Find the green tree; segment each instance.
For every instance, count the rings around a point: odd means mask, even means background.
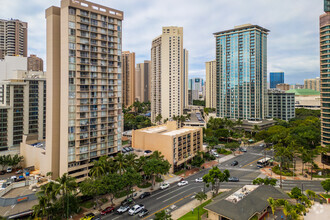
[[[136,171],[136,170],[130,167],[128,167],[126,171],[122,176],[122,183],[127,195],[128,198],[129,193],[132,191],[133,187],[134,186],[142,182],[142,178],[141,174]]]
[[[275,186],[277,181],[276,179],[269,178],[265,177],[267,178],[262,179],[264,178],[257,178],[253,180],[253,184],[256,185],[270,185]]]
[[[79,188],[81,192],[83,195],[92,196],[94,197],[96,205],[100,208],[100,204],[101,205],[98,200],[99,200],[100,195],[102,195],[106,193],[104,182],[102,179],[96,179],[88,178],[86,179],[80,183],[80,187]]]
[[[154,220],[172,220],[171,215],[171,214],[165,212],[167,211],[163,210],[162,211],[155,213],[155,217]]]
[[[99,178],[100,176],[105,175],[108,171],[108,165],[109,165],[107,160],[108,158],[107,156],[103,156],[96,160],[95,160],[92,162],[93,166],[89,173],[93,178]]]
[[[112,173],[114,174],[109,174],[105,176],[103,176],[101,180],[104,185],[105,192],[109,195],[109,200],[111,201],[112,205],[114,205],[113,201],[117,192],[121,192],[119,191],[123,190],[124,180],[121,175],[120,175],[117,173]]]
[[[297,188],[299,187],[294,187],[293,189],[292,187],[291,193],[291,197],[297,200],[301,197],[302,194],[301,189]]]
[[[230,174],[228,170],[224,170],[222,173],[221,170],[216,166],[209,170],[209,173],[203,176],[203,181],[208,184],[211,183],[212,185],[212,190],[214,190],[213,195],[213,196],[218,194],[220,187],[221,182],[228,182],[228,178],[230,177]]]
[[[119,153],[115,156],[115,162],[116,160],[115,165],[116,169],[119,173],[121,175],[123,174],[127,166],[127,161],[125,156],[123,155],[125,154]]]
[[[151,157],[151,158],[147,160],[143,167],[143,170],[145,174],[151,177],[152,181],[152,190],[155,184],[155,177],[160,174],[164,175],[168,173],[171,166],[169,162],[166,160],[159,158]]]
[[[314,199],[318,197],[316,193],[313,191],[308,189],[305,191],[308,197],[308,199]]]
[[[207,195],[203,192],[199,192],[195,195],[195,199],[199,201],[201,206],[202,202],[202,201],[207,199]],[[198,220],[199,218],[199,212],[200,206],[198,206]]]
[[[323,181],[322,180],[321,184],[323,188],[323,189],[326,191],[327,195],[330,190],[330,179],[327,179]]]
[[[273,216],[274,218],[274,214],[277,207],[277,204],[275,200],[271,197],[267,199],[267,200],[272,211]]]
[[[162,119],[162,115],[160,114],[158,114],[155,119],[155,120],[159,125]]]

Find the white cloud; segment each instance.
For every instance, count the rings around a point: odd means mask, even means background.
[[[322,12],[323,0],[317,0],[217,0],[111,0],[93,0],[97,3],[124,11],[125,18],[123,24],[123,49],[136,52],[136,62],[142,62],[146,59],[150,59],[150,49],[152,39],[160,35],[162,26],[174,25],[184,27],[184,47],[189,50],[189,73],[191,77],[205,76],[205,62],[215,58],[215,41],[212,33],[232,28],[236,25],[247,23],[257,24],[270,30],[268,45],[268,71],[282,70],[286,73],[288,82],[293,83],[297,81],[301,83],[304,78],[309,78],[311,74],[319,74],[319,60],[318,17]],[[16,18],[29,22],[29,53],[35,53],[45,59],[46,34],[44,10],[52,5],[60,6],[60,0],[46,0],[23,0],[1,0],[1,19]]]

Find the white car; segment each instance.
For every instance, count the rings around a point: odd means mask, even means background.
[[[168,188],[170,186],[169,183],[164,183],[160,186],[160,190],[161,188],[162,190]]]
[[[203,178],[201,177],[196,179],[195,178],[195,182],[203,182]]]
[[[181,180],[178,184],[178,186],[183,186],[188,184],[188,181],[184,180],[182,182]]]
[[[134,205],[128,212],[129,215],[134,215],[138,213],[143,209],[145,208],[144,205],[140,204],[141,205]]]
[[[12,168],[10,167],[7,168],[7,173],[11,173],[12,172]]]

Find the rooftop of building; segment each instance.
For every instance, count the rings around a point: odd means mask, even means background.
[[[241,188],[235,188],[229,191],[223,193],[215,198],[209,205],[205,206],[205,209],[209,210],[227,218],[232,219],[249,219],[257,213],[262,213],[269,205],[267,200],[270,196],[275,199],[291,199],[285,192],[280,189],[273,186],[267,185],[247,185]]]
[[[246,24],[245,24],[243,25],[236,26],[232,29],[227,30],[213,33],[213,35],[218,35],[225,34],[227,33],[240,31],[246,29],[250,29],[254,28],[259,29],[265,32],[269,32],[271,31],[258,25]]]
[[[320,95],[320,93],[321,92],[310,89],[289,89],[291,90],[287,90],[286,93],[295,93],[295,95]]]
[[[138,130],[141,132],[153,134],[157,134],[170,136],[174,136],[182,134],[192,130],[196,130],[200,129],[197,127],[193,127],[187,126],[179,128],[177,128],[177,122],[175,121],[169,121],[165,124],[156,126],[145,128]]]

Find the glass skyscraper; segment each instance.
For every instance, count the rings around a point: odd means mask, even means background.
[[[233,29],[214,33],[216,40],[216,63],[217,85],[217,116],[236,119],[263,119],[267,114],[267,107],[266,103],[267,87],[267,38],[268,30],[257,25],[246,24],[248,25],[237,26]]]
[[[279,84],[284,83],[284,72],[270,72],[270,88],[276,88],[276,85]]]

